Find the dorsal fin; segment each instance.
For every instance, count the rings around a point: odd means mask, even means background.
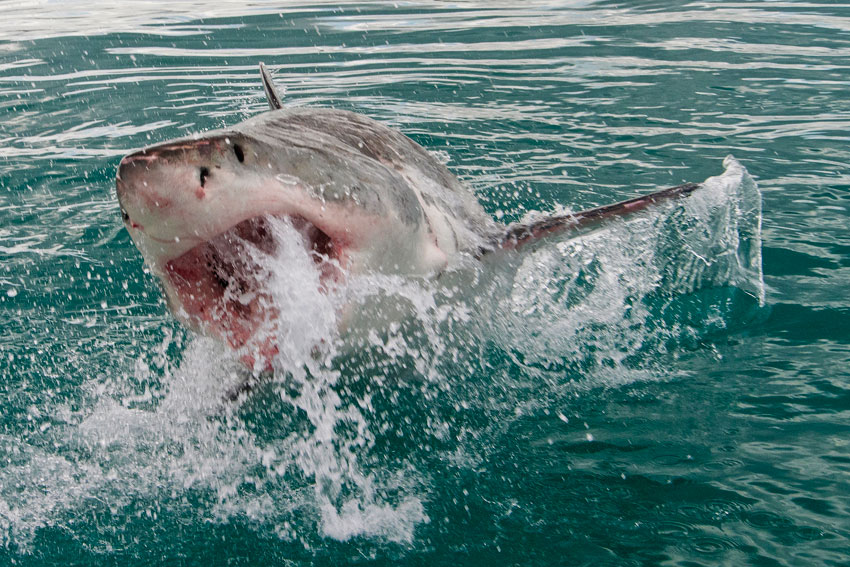
[[[503,236],[496,244],[495,249],[516,249],[545,236],[557,233],[587,228],[610,219],[623,217],[639,211],[658,203],[685,196],[702,186],[693,182],[641,196],[614,204],[603,206],[572,214],[556,215],[529,223],[514,223],[508,226]]]
[[[277,90],[274,85],[272,78],[264,63],[260,62],[259,67],[265,93],[267,97],[270,108],[273,110],[281,109],[282,105],[281,98]]]

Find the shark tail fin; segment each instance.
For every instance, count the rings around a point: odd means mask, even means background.
[[[688,183],[631,199],[614,204],[599,207],[572,214],[556,215],[528,223],[514,223],[509,225],[495,248],[508,250],[521,248],[527,244],[548,235],[591,228],[606,221],[617,218],[621,218],[642,210],[655,204],[686,196],[702,186],[700,184]]]
[[[271,75],[268,70],[262,62],[259,62],[259,68],[265,93],[271,110],[277,110],[282,108],[281,97],[276,88],[272,79]]]

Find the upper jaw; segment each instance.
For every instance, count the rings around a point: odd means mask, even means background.
[[[116,177],[116,191],[127,228],[151,268],[160,276],[168,262],[178,258],[195,247],[211,240],[247,220],[264,215],[304,220],[321,230],[331,242],[365,262],[379,264],[383,257],[371,258],[386,246],[380,235],[394,230],[391,217],[364,210],[353,203],[328,201],[312,192],[310,184],[296,177],[281,179],[265,168],[251,168],[224,160],[236,160],[231,146],[236,143],[243,144],[250,162],[249,148],[255,144],[241,133],[220,131],[197,140],[186,139],[144,149],[122,158]],[[212,174],[205,188],[198,177],[200,167],[209,167]],[[416,254],[412,250],[392,262],[403,264],[409,262]]]

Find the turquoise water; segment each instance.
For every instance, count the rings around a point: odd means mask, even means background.
[[[850,365],[848,196],[850,151],[850,7],[817,2],[575,2],[560,3],[320,3],[316,4],[77,2],[0,6],[0,388],[3,398],[0,437],[0,562],[7,564],[287,564],[846,565],[850,560]],[[369,340],[333,349],[322,364],[298,350],[243,402],[224,403],[222,393],[245,376],[230,354],[176,324],[122,225],[113,188],[119,157],[145,145],[238,122],[266,108],[256,69],[258,60],[272,68],[288,104],[330,106],[359,112],[400,129],[446,161],[495,218],[512,222],[536,211],[589,208],[687,181],[712,180],[689,200],[572,240],[561,239],[484,266],[462,266],[475,277],[456,295],[449,282],[385,280],[380,292],[407,306],[400,323],[378,327]]]

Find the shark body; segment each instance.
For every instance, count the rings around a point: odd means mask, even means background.
[[[430,277],[440,273],[460,255],[482,256],[496,250],[518,248],[545,235],[586,226],[608,218],[626,215],[657,202],[688,194],[700,185],[689,184],[581,213],[547,217],[531,224],[502,225],[494,221],[455,176],[429,152],[400,132],[360,114],[339,110],[315,108],[284,109],[267,70],[260,64],[261,74],[271,110],[232,127],[151,146],[123,157],[118,168],[116,188],[124,223],[149,268],[160,280],[172,312],[191,329],[216,337],[241,353],[244,363],[267,368],[277,349],[271,340],[258,335],[274,309],[255,281],[258,271],[244,253],[246,244],[272,254],[276,245],[267,224],[270,217],[286,219],[299,231],[320,272],[321,287],[339,285],[349,273],[376,272]]]

